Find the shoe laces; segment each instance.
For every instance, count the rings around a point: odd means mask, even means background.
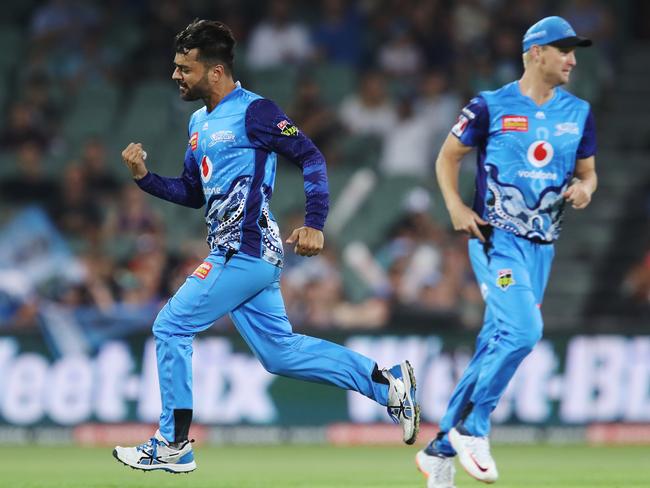
[[[401,419],[407,419],[412,417],[413,406],[407,402],[407,396],[405,392],[402,396],[397,398],[399,405],[388,405],[387,408],[390,417],[395,423],[399,423]],[[391,388],[393,388],[397,391],[394,385],[391,385]],[[401,381],[401,379],[396,379],[396,381]]]
[[[159,443],[159,440],[154,437],[152,437],[146,442],[140,445],[136,446],[136,450],[146,452],[148,448],[155,449]]]

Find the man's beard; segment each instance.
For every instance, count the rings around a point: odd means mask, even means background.
[[[181,99],[185,101],[194,101],[206,98],[207,89],[204,89],[203,85],[207,85],[207,80],[204,78],[199,82],[191,88],[187,84],[178,83],[180,93]],[[186,91],[180,91],[181,87]]]
[[[185,101],[195,101],[201,99],[202,97],[198,92],[200,91],[195,88],[191,89],[186,85],[179,85],[179,89],[180,95],[181,99]],[[183,91],[180,90],[182,88],[185,90]]]

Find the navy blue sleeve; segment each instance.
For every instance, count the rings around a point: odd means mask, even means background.
[[[489,112],[487,104],[483,97],[477,96],[470,101],[462,110],[455,125],[451,128],[451,133],[457,137],[463,145],[474,147],[482,145],[486,140],[489,134]]]
[[[329,193],[325,159],[310,139],[303,134],[273,101],[266,99],[259,99],[252,102],[247,109],[246,118],[246,128],[249,139],[255,148],[282,155],[301,168],[303,175],[306,204],[305,225],[319,230],[323,229],[329,208]]]
[[[595,120],[591,108],[586,119],[581,140],[577,150],[576,159],[585,159],[595,155],[596,153],[596,141]]]
[[[205,204],[205,199],[199,173],[198,166],[189,145],[185,155],[184,164],[184,168],[180,177],[176,178],[163,177],[153,173],[149,172],[142,178],[136,182],[140,188],[150,194],[162,199],[181,205],[193,208],[200,208]]]

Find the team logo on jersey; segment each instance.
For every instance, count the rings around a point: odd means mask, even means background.
[[[285,119],[275,125],[281,130],[282,135],[289,136],[296,136],[299,132],[298,128],[293,125],[287,120]]]
[[[208,182],[212,176],[213,165],[211,161],[207,155],[204,155],[201,160],[200,169],[201,177],[204,182]]]
[[[511,115],[507,115],[502,117],[502,132],[510,131],[523,132],[528,132],[528,116]]]
[[[452,128],[451,131],[455,136],[460,137],[461,137],[464,132],[469,124],[469,120],[467,116],[460,114],[456,123]]]
[[[193,132],[189,140],[189,144],[192,150],[193,151],[195,151],[197,149],[198,145],[198,132]]]
[[[545,120],[546,118],[545,114],[543,111],[539,111],[535,113],[535,118],[541,120]]]
[[[569,134],[578,135],[579,131],[578,124],[574,122],[565,122],[557,124],[556,123],[554,136],[560,136],[564,134]]]
[[[537,140],[530,145],[527,152],[528,161],[534,166],[539,168],[543,167],[549,163],[553,157],[554,153],[553,146],[548,141],[542,140]]]
[[[209,125],[207,121],[206,121],[202,127],[202,130],[205,131],[209,129]]]
[[[192,274],[192,276],[194,276],[202,280],[204,280],[208,275],[212,268],[212,264],[208,262],[204,262],[198,266]]]
[[[497,285],[501,290],[506,291],[508,288],[516,283],[513,276],[511,269],[502,269],[498,270],[498,274],[496,282]]]
[[[235,139],[235,135],[233,131],[227,130],[221,130],[211,134],[210,139],[211,139],[207,147],[212,147],[218,143],[227,142],[233,142]]]

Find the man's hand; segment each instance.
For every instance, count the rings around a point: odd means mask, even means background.
[[[322,231],[305,226],[302,226],[294,230],[286,241],[288,244],[296,244],[294,248],[295,253],[302,256],[314,256],[320,253],[324,245],[324,237]]]
[[[591,186],[586,184],[582,180],[575,178],[572,183],[564,193],[563,195],[566,200],[571,203],[574,209],[584,209],[590,204],[592,192]]]
[[[130,170],[134,179],[138,180],[144,177],[148,172],[144,161],[146,157],[146,153],[143,149],[142,144],[138,143],[131,143],[122,151],[122,158],[124,163]]]
[[[481,242],[485,242],[485,238],[478,227],[480,225],[488,225],[488,223],[484,220],[470,208],[461,202],[459,202],[448,209],[453,226],[456,231],[462,231],[478,238]]]

